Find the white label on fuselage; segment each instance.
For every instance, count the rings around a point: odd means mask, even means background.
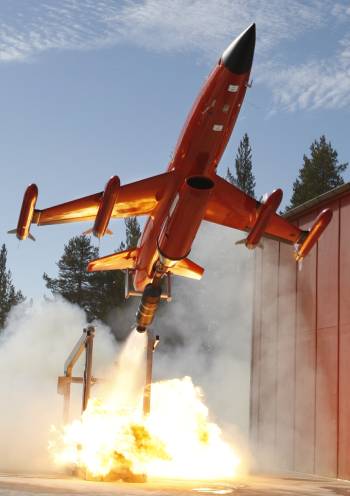
[[[239,87],[240,86],[236,85],[230,84],[228,87],[228,91],[234,93],[238,91]]]
[[[212,130],[218,132],[222,131],[224,126],[220,124],[214,124],[212,129],[214,129]]]

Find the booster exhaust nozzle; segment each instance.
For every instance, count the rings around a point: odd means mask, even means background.
[[[161,286],[155,286],[150,283],[145,287],[138,310],[136,316],[136,330],[141,333],[145,332],[152,323],[161,298]]]

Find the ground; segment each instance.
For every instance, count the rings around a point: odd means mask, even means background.
[[[50,495],[83,496],[175,496],[237,495],[242,496],[291,496],[295,495],[304,496],[343,496],[350,495],[350,482],[324,478],[291,475],[267,477],[251,476],[231,483],[227,482],[196,483],[162,482],[151,482],[139,484],[133,483],[109,483],[91,482],[70,478],[59,478],[52,476],[36,476],[0,474],[0,496],[31,496],[35,495],[46,496]]]

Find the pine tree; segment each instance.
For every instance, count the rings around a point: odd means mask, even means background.
[[[12,281],[11,271],[6,269],[7,261],[7,249],[4,243],[1,248],[0,255],[0,330],[5,326],[7,316],[12,307],[21,302],[25,300],[20,290],[16,291]]]
[[[126,235],[126,247],[129,249],[134,248],[136,247],[141,234],[141,230],[140,225],[137,219],[137,217],[130,217],[125,219]]]
[[[93,246],[90,238],[83,235],[72,238],[64,248],[64,252],[57,264],[59,270],[57,278],[51,278],[45,273],[43,277],[47,287],[54,294],[59,294],[69,301],[77,304],[85,310],[88,320],[98,319],[106,322],[111,311],[124,302],[124,274],[119,270],[95,272],[91,273],[87,272],[87,266],[89,261],[99,256],[99,250]],[[118,251],[136,247],[141,231],[140,226],[136,217],[125,219],[126,239],[120,245]]]
[[[299,171],[299,176],[293,184],[293,192],[290,205],[287,210],[291,209],[344,183],[341,173],[345,171],[348,165],[347,163],[339,164],[337,151],[332,148],[331,141],[327,143],[325,135],[322,135],[318,141],[316,140],[311,144],[310,149],[311,153],[310,158],[305,155],[303,157],[303,164]]]
[[[136,247],[141,234],[141,228],[139,223],[137,217],[129,217],[124,219],[125,224],[126,236],[125,241],[126,242],[122,241],[119,247],[118,251],[122,251],[126,249],[131,249]]]
[[[95,274],[87,272],[87,265],[90,260],[98,257],[98,249],[92,246],[90,238],[84,235],[73,237],[64,248],[64,252],[57,264],[59,270],[57,278],[50,278],[45,272],[43,276],[47,287],[54,294],[59,294],[69,301],[77,304],[83,308],[86,312],[89,320],[93,319],[95,316],[93,309],[94,300],[93,293]]]
[[[252,172],[252,152],[249,140],[248,134],[245,133],[239,145],[235,161],[236,177],[232,173],[228,167],[227,172],[226,179],[233,184],[249,195],[253,197],[256,195],[254,189],[256,185],[254,176]]]
[[[231,184],[236,185],[236,181],[234,176],[231,171],[229,167],[227,169],[226,176],[226,180],[231,183]]]

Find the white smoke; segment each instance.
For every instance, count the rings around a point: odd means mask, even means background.
[[[134,329],[130,334],[119,353],[116,362],[109,375],[110,379],[110,383],[103,392],[103,396],[108,400],[108,403],[114,405],[114,409],[133,411],[139,407],[140,396],[142,395],[146,379],[146,361],[147,333],[140,334]]]
[[[237,440],[237,428],[247,439],[249,419],[250,352],[252,301],[252,255],[242,246],[235,247],[233,242],[241,236],[231,230],[204,223],[192,249],[191,258],[205,267],[205,274],[201,282],[178,278],[175,285],[173,303],[164,303],[156,319],[153,331],[161,336],[160,345],[154,356],[154,380],[175,378],[191,375],[194,383],[202,388],[212,419],[217,422]],[[52,469],[47,450],[50,426],[62,423],[63,398],[57,392],[57,376],[62,375],[65,360],[87,324],[83,310],[60,299],[21,304],[10,313],[8,324],[0,339],[0,413],[0,470],[43,472]],[[94,348],[93,371],[94,377],[110,377],[111,367],[117,359],[118,347],[108,328],[99,323],[97,327]],[[145,339],[137,340],[143,351],[136,355],[134,339],[129,339],[125,346],[131,347],[133,352],[124,354],[128,363],[117,365],[119,381],[125,382],[125,390],[139,389],[145,373],[135,373],[135,364],[130,362],[130,356],[143,368]],[[79,416],[81,405],[81,385],[73,385],[74,394],[72,399],[71,418]],[[73,375],[81,375],[83,359],[75,370]],[[93,395],[103,394],[94,385]]]
[[[48,456],[48,441],[51,424],[60,425],[62,421],[63,399],[57,392],[57,377],[63,374],[64,362],[87,324],[83,310],[60,299],[52,301],[39,301],[32,304],[25,303],[18,306],[11,312],[7,327],[1,335],[0,348],[0,470],[42,472],[52,469]],[[116,352],[116,345],[115,341],[107,328],[99,325],[96,332],[94,355],[94,375],[103,377],[115,358]],[[78,414],[81,406],[81,385],[72,385],[76,393],[73,397],[72,414]],[[82,373],[82,359],[74,371],[74,376]]]
[[[154,331],[160,335],[160,343],[154,357],[155,380],[190,375],[196,385],[201,387],[205,395],[205,401],[215,421],[237,436],[237,429],[247,442],[249,430],[249,400],[253,286],[252,281],[254,261],[252,252],[241,245],[235,246],[235,241],[244,237],[245,233],[207,223],[203,223],[193,246],[190,258],[204,267],[206,271],[201,281],[178,278],[173,291],[173,301],[169,304],[164,303],[160,313],[155,322]]]

